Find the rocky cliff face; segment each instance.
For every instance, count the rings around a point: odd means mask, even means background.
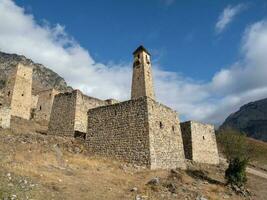
[[[248,136],[257,139],[262,140],[267,142],[267,98],[261,100],[249,103],[243,106],[236,112],[230,115],[221,126],[220,129],[229,128],[235,129],[243,132],[247,133]]]
[[[43,64],[38,64],[29,59],[24,56],[19,55],[15,54],[9,54],[1,52],[0,53],[0,91],[5,85],[5,83],[7,78],[10,73],[11,69],[15,67],[19,62],[33,67],[33,94],[35,94],[39,92],[40,91],[52,88],[54,88],[58,90],[63,92],[66,91],[70,91],[73,89],[67,85],[65,81],[65,80],[56,73],[42,65]]]

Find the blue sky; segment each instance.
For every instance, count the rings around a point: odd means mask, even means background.
[[[103,63],[114,62],[129,62],[131,59],[131,53],[139,44],[143,44],[151,51],[154,60],[160,64],[165,69],[182,73],[193,78],[205,81],[210,79],[220,68],[228,65],[235,61],[239,55],[240,39],[244,30],[247,25],[265,17],[266,11],[266,1],[214,1],[206,0],[202,1],[148,0],[145,1],[141,0],[130,1],[120,0],[97,0],[83,1],[57,0],[50,3],[47,1],[25,0],[16,0],[17,4],[26,8],[26,11],[34,15],[37,21],[40,23],[45,20],[52,24],[61,24],[65,26],[65,30],[78,41],[84,48],[89,49],[95,60]],[[215,33],[214,27],[222,10],[229,5],[237,5],[242,4],[248,7],[246,11],[240,13],[226,29],[223,33],[219,35]]]
[[[237,110],[242,104],[262,98],[267,97],[267,66],[266,54],[267,50],[267,4],[265,0],[230,1],[208,0],[198,1],[188,0],[184,1],[172,0],[137,0],[133,1],[117,0],[94,0],[86,1],[56,0],[52,1],[20,0],[0,0],[0,51],[22,54],[37,62],[44,64],[64,77],[70,85],[81,90],[89,95],[104,99],[109,97],[125,100],[130,96],[132,51],[142,43],[152,54],[156,95],[158,100],[177,110],[183,120],[191,119],[218,125],[231,113]]]

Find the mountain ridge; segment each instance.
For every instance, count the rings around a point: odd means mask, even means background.
[[[5,87],[5,83],[12,69],[19,63],[33,67],[33,94],[36,94],[41,91],[53,88],[61,92],[65,92],[70,91],[73,89],[69,86],[68,86],[65,80],[55,72],[42,64],[36,63],[30,59],[22,55],[6,53],[0,51],[0,89],[3,89]]]
[[[260,140],[267,142],[267,98],[251,102],[248,103],[242,106],[241,106],[239,110],[233,113],[228,116],[220,127],[219,130],[221,130],[229,128],[234,129],[247,134],[247,136]]]

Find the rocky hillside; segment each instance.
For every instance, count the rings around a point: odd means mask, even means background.
[[[227,118],[220,128],[221,129],[227,128],[231,128],[247,133],[248,136],[257,139],[265,141],[267,141],[267,98],[261,100],[249,103],[243,106],[236,112],[232,114],[228,117]]]
[[[69,87],[68,87],[64,79],[58,75],[58,74],[47,68],[41,64],[34,63],[33,61],[23,56],[15,54],[9,54],[1,52],[0,53],[0,90],[4,87],[6,80],[12,68],[13,68],[20,62],[26,65],[29,65],[33,67],[33,92],[34,94],[39,92],[39,91],[47,89],[54,88],[60,91],[66,91],[73,90]]]

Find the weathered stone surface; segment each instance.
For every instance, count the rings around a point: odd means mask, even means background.
[[[140,97],[147,96],[153,99],[155,98],[154,92],[153,81],[151,65],[150,56],[147,50],[145,50],[141,45],[134,53],[133,73],[132,82],[131,99],[139,98]]]
[[[1,105],[0,106],[0,128],[5,128],[3,129],[10,128],[11,114],[11,109],[8,107]]]
[[[86,140],[90,149],[95,153],[107,156],[112,156],[125,161],[141,165],[145,165],[153,169],[160,168],[185,168],[183,146],[178,117],[176,113],[170,109],[162,105],[147,97],[142,97],[134,100],[127,101],[112,105],[95,108],[88,111],[88,132]]]
[[[61,135],[68,136],[74,136],[74,132],[77,131],[87,133],[87,126],[88,120],[87,111],[92,108],[108,104],[106,102],[92,97],[87,96],[83,94],[78,90],[74,90],[73,92],[69,93],[62,93],[55,96],[52,108],[48,130],[49,134]]]
[[[50,119],[51,112],[54,99],[55,95],[59,94],[59,91],[58,91],[54,89],[50,89],[48,90],[43,91],[39,93],[38,94],[39,98],[37,103],[36,108],[34,119],[36,121],[41,122],[45,124],[49,124],[48,123]]]
[[[9,107],[11,108],[11,115],[25,119],[30,119],[31,110],[32,106],[32,68],[29,66],[25,66],[19,63],[16,68],[13,69],[8,78],[4,89],[4,104]]]
[[[227,118],[221,126],[220,129],[221,130],[229,128],[234,129],[247,134],[247,136],[257,139],[262,140],[267,142],[267,98],[261,100],[249,103],[241,107],[237,112],[233,113],[229,116]]]
[[[214,127],[213,125],[198,123],[200,122],[189,121],[187,122],[181,123],[181,127],[184,146],[185,156],[188,159],[192,160],[196,162],[210,164],[219,164],[219,158],[217,146],[215,132]]]

